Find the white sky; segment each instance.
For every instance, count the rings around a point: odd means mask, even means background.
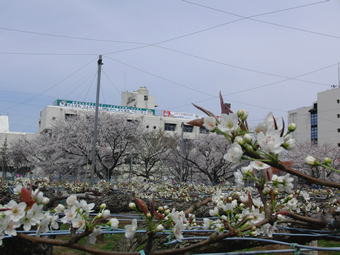
[[[243,108],[249,111],[249,124],[253,126],[262,120],[270,110],[275,116],[287,119],[287,111],[312,104],[317,98],[317,93],[326,90],[339,83],[338,66],[340,59],[340,0],[320,1],[288,0],[283,1],[261,0],[128,0],[74,1],[0,0],[0,114],[10,116],[10,131],[37,133],[40,111],[56,99],[76,100],[95,103],[97,62],[99,54],[103,54],[103,60],[100,102],[120,106],[121,92],[138,90],[142,86],[147,86],[150,95],[156,96],[157,114],[164,110],[171,110],[179,112],[202,113],[190,103],[195,103],[219,115],[220,111],[218,92],[222,92],[225,102],[230,102],[234,111]]]

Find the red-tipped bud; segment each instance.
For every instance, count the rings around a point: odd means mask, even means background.
[[[202,127],[204,122],[204,118],[200,118],[202,119],[196,119],[188,122],[185,124],[195,126]]]
[[[147,215],[148,211],[148,209],[145,202],[143,200],[136,198],[135,199],[136,201],[139,206],[145,215]]]

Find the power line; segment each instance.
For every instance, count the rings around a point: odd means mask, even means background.
[[[170,51],[184,55],[198,59],[217,64],[234,68],[242,70],[256,73],[275,77],[284,78],[289,78],[286,76],[284,76],[261,71],[243,67],[230,64],[210,59],[177,50],[157,45],[148,44],[144,44],[146,45],[145,47],[147,47],[151,46],[162,49]],[[59,56],[68,55],[98,55],[96,54],[88,54],[84,53],[76,54],[66,54],[60,53],[62,54],[50,53],[8,53],[0,52],[0,54],[16,54],[21,55],[19,54],[28,55],[61,55]],[[300,82],[311,83],[319,85],[327,86],[331,86],[331,84],[327,84],[318,82],[304,80],[298,79],[290,78]],[[108,53],[102,54],[105,56],[112,54],[121,53],[127,51],[139,49],[144,47],[138,47],[140,48],[134,48]]]
[[[164,49],[178,53],[192,57],[206,61],[222,65],[227,66],[238,69],[265,75],[281,78],[287,78],[302,82],[309,83],[317,84],[319,85],[330,86],[333,84],[328,84],[317,82],[303,80],[275,74],[265,72],[252,69],[248,68],[246,68],[230,64],[214,60],[209,59],[195,55],[187,53],[172,49],[160,46],[154,46],[156,47]]]
[[[19,105],[21,105],[30,101],[44,94],[48,91],[55,87],[69,78],[90,64],[93,63],[94,59],[91,60],[91,61],[86,64],[69,75],[65,78],[53,85],[51,87],[39,94],[38,94],[35,96],[20,103],[19,103],[16,105],[2,109],[1,109],[2,111],[15,107]]]
[[[0,52],[0,54],[7,55],[34,55],[38,56],[40,55],[47,56],[51,55],[56,56],[71,56],[76,55],[74,56],[83,55],[91,55],[91,56],[95,55],[97,56],[99,54],[95,53],[96,54],[88,53],[36,53],[20,52],[22,53],[14,52]]]
[[[213,97],[214,96],[207,93],[190,87],[177,82],[171,80],[160,76],[144,70],[139,68],[125,63],[116,59],[111,58],[106,56],[106,58],[110,59],[123,65],[125,65],[129,67],[134,69],[152,76],[160,79],[171,83],[197,92],[203,94]]]
[[[150,72],[146,71],[134,66],[127,64],[123,62],[106,56],[106,58],[108,58],[119,63],[127,66],[142,72],[158,78],[177,85],[186,88],[211,97],[211,98],[203,101],[205,101],[217,98],[217,96],[214,96],[205,92],[198,90],[182,84],[160,76],[154,74]],[[284,79],[284,80],[279,81],[263,85],[248,89],[223,95],[224,96],[228,96],[241,93],[246,92],[260,88],[261,88],[273,85],[290,80],[307,75],[326,69],[332,67],[336,65],[337,67],[338,63],[332,65],[315,70],[310,72],[293,77]]]
[[[327,66],[310,72],[296,76],[279,81],[270,83],[263,85],[248,89],[239,91],[237,92],[230,93],[223,96],[228,96],[241,93],[246,92],[260,88],[261,88],[273,85],[284,82],[290,80],[295,80],[293,79],[298,78],[304,76],[320,71],[334,66],[339,64],[332,64],[334,65]]]
[[[244,16],[225,11],[211,7],[204,5],[183,0],[184,2],[202,7],[216,11],[222,12],[231,15],[242,18],[238,20],[235,21],[239,21],[245,19],[246,19],[267,24],[286,28],[299,31],[318,35],[337,39],[340,39],[340,36],[331,35],[323,33],[308,30],[279,24],[265,21],[256,19],[253,19],[253,17],[256,17],[275,13],[283,11],[295,9],[309,6],[323,3],[328,2],[329,2],[329,0],[303,5],[295,7],[293,7],[281,10],[269,12],[268,13],[260,14],[249,16]]]
[[[134,44],[143,44],[138,42],[125,41],[113,40],[103,39],[89,38],[83,37],[69,36],[65,35],[55,34],[46,33],[38,32],[23,30],[8,28],[0,27],[1,30],[4,30],[16,32],[31,34],[45,36],[56,37],[63,38],[81,40],[93,41],[104,42],[115,43]]]
[[[121,92],[117,87],[111,80],[102,68],[102,71],[108,80],[114,88],[115,88],[119,95],[121,94]]]

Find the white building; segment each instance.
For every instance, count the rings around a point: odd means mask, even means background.
[[[11,142],[12,141],[20,139],[31,139],[35,137],[35,134],[30,133],[18,132],[10,132],[9,129],[9,120],[8,116],[0,116],[0,148],[2,148],[6,140],[8,146]]]
[[[116,105],[100,104],[99,109],[103,111],[112,112],[112,114],[122,113],[128,113],[127,118],[131,120],[137,118],[142,119],[142,122],[146,129],[163,129],[170,133],[176,133],[180,135],[182,132],[182,122],[183,124],[183,135],[184,139],[194,139],[198,137],[200,133],[208,133],[205,128],[194,127],[190,125],[184,124],[191,120],[204,117],[203,115],[197,114],[184,113],[169,111],[163,111],[162,117],[155,115],[155,109],[158,105],[155,104],[155,96],[149,95],[146,87],[142,87],[138,90],[133,92],[122,92],[121,101],[121,105]],[[22,138],[30,139],[35,137],[35,135],[53,128],[53,122],[57,119],[66,119],[71,116],[77,114],[78,111],[91,110],[95,110],[95,103],[58,99],[51,105],[41,110],[38,130],[36,134],[28,133],[9,132],[9,125],[8,116],[0,116],[0,148],[3,146],[5,139],[9,145],[11,141]]]
[[[148,95],[148,91],[146,87],[139,87],[141,88],[137,91],[131,92],[122,92],[121,95],[121,106],[125,106],[139,108],[154,109],[159,106],[155,104],[155,96]]]
[[[207,133],[205,129],[184,124],[191,120],[187,119],[181,119],[172,117],[168,117],[158,116],[150,114],[131,113],[127,115],[127,119],[131,120],[139,118],[146,129],[163,129],[168,132],[173,132],[181,135],[182,129],[182,122],[183,124],[184,139],[193,139],[198,137],[201,132]],[[41,111],[41,117],[39,123],[39,132],[44,132],[53,128],[53,124],[54,120],[58,119],[62,120],[67,118],[73,115],[77,115],[77,111],[83,111],[85,110],[78,107],[52,106],[48,106]],[[127,110],[126,108],[121,110]]]
[[[288,112],[288,123],[295,123],[297,127],[296,131],[292,134],[294,139],[295,139],[299,142],[304,142],[309,141],[315,144],[319,144],[332,143],[338,145],[340,148],[340,88],[334,88],[317,94],[317,101],[312,106],[295,109]]]

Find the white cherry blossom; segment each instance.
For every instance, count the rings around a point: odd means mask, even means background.
[[[36,218],[32,216],[34,216],[32,211],[28,211],[24,217],[22,218],[20,223],[23,224],[23,227],[25,231],[29,231],[31,228],[31,226],[34,226],[40,221]]]
[[[81,232],[85,227],[85,221],[78,213],[76,217],[77,218],[72,218],[71,223],[72,221],[72,227],[76,229],[77,229],[78,232]]]
[[[109,222],[112,229],[117,229],[119,224],[119,220],[116,218],[111,218]]]
[[[270,127],[265,134],[261,132],[259,133],[257,137],[258,143],[263,151],[268,152],[266,153],[271,153],[280,155],[284,150],[285,149],[281,146],[284,142],[284,138],[279,136],[280,135],[279,131],[271,128]]]
[[[15,236],[17,235],[16,228],[18,228],[20,227],[20,223],[12,220],[10,216],[8,215],[7,215],[4,220],[3,224],[2,228],[3,226],[4,233],[10,236]]]
[[[243,155],[243,151],[241,146],[237,143],[233,143],[230,147],[227,153],[227,154],[224,155],[224,159],[235,164],[241,163],[240,162]]]
[[[208,117],[204,117],[204,121],[203,126],[205,128],[209,131],[213,131],[216,127],[216,118],[214,117],[210,117],[210,116]]]
[[[22,218],[25,216],[26,203],[22,202],[18,204],[13,200],[12,200],[7,204],[7,208],[12,209],[10,210],[5,211],[5,215],[9,216],[11,220],[17,222]]]
[[[92,233],[89,236],[89,243],[91,244],[95,244],[97,237],[97,236],[101,234],[102,232],[101,228],[97,227],[98,228],[93,229]]]
[[[183,235],[182,232],[185,228],[185,226],[184,226],[182,221],[177,221],[173,229],[173,232],[177,240],[178,238],[179,240],[183,239]]]
[[[132,223],[131,225],[126,225],[125,228],[126,232],[125,230],[125,237],[128,238],[132,238],[136,232],[137,228],[137,221],[138,220],[134,219],[133,218]]]
[[[238,122],[239,122],[237,114],[233,113],[229,113],[229,115],[225,114],[221,114],[221,124],[218,124],[218,130],[219,128],[222,132],[229,133],[238,129]]]

